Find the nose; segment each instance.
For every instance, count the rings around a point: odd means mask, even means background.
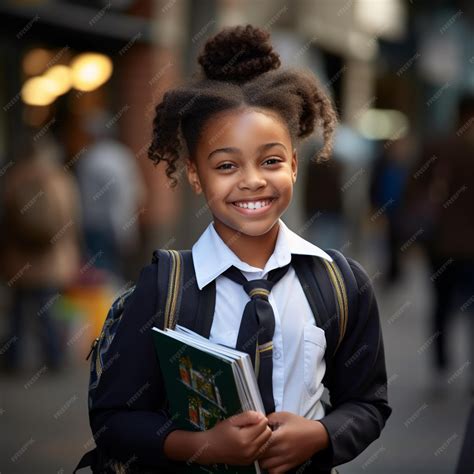
[[[241,170],[242,176],[239,185],[239,189],[247,189],[252,191],[260,189],[266,186],[267,182],[260,169],[250,166],[249,166]]]

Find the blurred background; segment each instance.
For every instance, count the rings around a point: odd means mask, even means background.
[[[86,356],[113,299],[130,287],[155,248],[190,248],[212,218],[204,202],[190,193],[183,168],[178,170],[179,187],[169,188],[162,166],[154,167],[146,157],[155,107],[166,90],[179,84],[196,70],[196,55],[207,39],[224,26],[250,23],[267,28],[285,66],[311,68],[332,98],[341,117],[331,164],[315,165],[309,161],[320,145],[317,135],[299,148],[300,170],[293,203],[283,218],[290,228],[322,248],[337,248],[364,264],[375,287],[384,331],[390,401],[394,411],[381,437],[352,462],[339,468],[340,473],[452,473],[460,461],[473,394],[474,286],[474,4],[468,1],[412,0],[255,0],[61,0],[5,1],[0,2],[0,280],[0,422],[2,429],[0,472],[5,473],[70,473],[84,452],[95,446],[87,416],[88,364]]]

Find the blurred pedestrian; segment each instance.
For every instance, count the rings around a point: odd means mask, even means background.
[[[386,233],[388,256],[388,265],[386,283],[391,284],[397,282],[400,276],[400,247],[403,241],[401,229],[401,207],[413,154],[412,142],[407,136],[396,140],[385,141],[381,147],[378,156],[375,160],[371,176],[370,191],[370,200],[375,216],[381,215],[385,217],[387,231]]]
[[[79,260],[78,228],[80,224],[78,195],[74,180],[62,167],[57,152],[52,143],[45,138],[39,143],[32,143],[28,151],[24,151],[4,178],[3,201],[4,205],[3,226],[0,265],[0,273],[11,293],[11,307],[9,313],[9,331],[6,342],[8,348],[5,354],[7,370],[14,371],[21,368],[24,348],[25,324],[33,318],[38,328],[45,362],[49,370],[60,369],[63,357],[60,339],[52,311],[55,302],[75,277],[78,270]]]
[[[80,188],[84,222],[84,235],[88,258],[94,261],[94,265],[105,270],[118,277],[123,275],[123,262],[137,249],[139,241],[139,229],[137,222],[144,201],[145,189],[144,182],[132,151],[115,137],[115,121],[106,111],[98,110],[84,117],[83,126],[91,142],[85,154],[77,164],[77,172]]]
[[[474,96],[465,95],[460,101],[457,129],[443,137],[428,140],[424,147],[420,162],[416,166],[411,182],[411,188],[407,196],[409,210],[412,214],[412,221],[417,221],[423,231],[425,246],[431,269],[430,281],[433,285],[434,295],[434,309],[431,332],[435,343],[435,367],[440,370],[446,369],[449,363],[448,350],[448,323],[450,315],[453,311],[469,314],[472,322],[474,318],[474,215],[473,211],[474,193],[472,184],[474,179]],[[470,343],[474,344],[471,336]]]

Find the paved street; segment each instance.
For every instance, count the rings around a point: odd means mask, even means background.
[[[390,400],[394,410],[382,437],[350,464],[339,468],[340,474],[370,473],[453,473],[461,445],[469,400],[468,383],[470,367],[467,345],[468,332],[458,316],[452,336],[455,351],[452,366],[445,376],[437,379],[429,369],[429,357],[432,349],[427,320],[430,303],[427,284],[428,275],[418,259],[407,264],[407,277],[401,285],[387,293],[378,287],[377,267],[367,268],[375,283],[383,321],[390,388]],[[88,363],[71,361],[69,369],[61,374],[51,373],[41,365],[16,376],[1,375],[1,412],[2,440],[0,444],[0,470],[1,474],[46,473],[70,473],[83,452],[93,446],[88,425],[86,391],[88,379]],[[35,358],[30,355],[30,365]]]
[[[380,473],[412,473],[417,474],[454,473],[469,410],[469,373],[472,368],[468,359],[468,338],[467,323],[457,316],[451,336],[453,349],[452,366],[443,377],[437,377],[430,369],[431,354],[433,338],[428,319],[430,306],[428,282],[430,276],[418,261],[407,262],[407,279],[392,293],[385,293],[376,285],[383,326],[389,385],[389,397],[393,412],[381,437],[356,459],[339,470],[341,474],[353,474],[365,472]],[[377,275],[377,268],[367,269],[370,276]]]

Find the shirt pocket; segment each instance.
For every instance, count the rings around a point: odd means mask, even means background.
[[[320,379],[317,373],[318,369],[320,369],[322,361],[324,357],[326,346],[325,331],[313,324],[306,324],[304,328],[304,382],[307,390],[310,395],[314,395],[316,393]]]

